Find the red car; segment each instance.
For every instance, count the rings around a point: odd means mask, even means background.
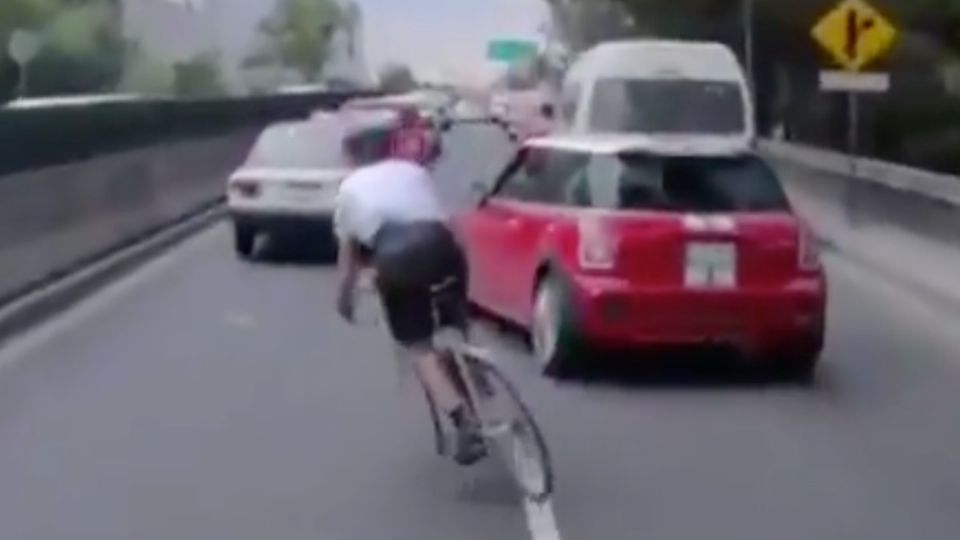
[[[743,143],[716,136],[657,136],[628,134],[620,135],[564,135],[527,141],[476,209],[460,217],[458,225],[466,246],[471,273],[470,298],[477,307],[529,328],[535,354],[547,374],[571,374],[589,358],[585,351],[595,348],[655,348],[711,345],[732,346],[748,357],[799,376],[812,374],[824,342],[826,283],[817,248],[806,226],[793,212],[775,172]]]

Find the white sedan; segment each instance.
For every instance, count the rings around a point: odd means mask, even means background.
[[[334,118],[313,118],[308,121],[277,124],[266,129],[257,140],[244,164],[230,176],[227,187],[227,205],[234,229],[235,251],[243,258],[251,258],[258,233],[289,234],[315,242],[333,241],[332,217],[336,195],[340,182],[351,170],[343,148],[343,129]]]

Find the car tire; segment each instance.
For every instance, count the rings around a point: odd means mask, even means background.
[[[325,259],[329,262],[336,264],[339,257],[339,240],[334,229],[333,225],[324,233],[325,249]]]
[[[812,381],[815,377],[816,371],[819,361],[819,355],[812,354],[810,355],[795,355],[783,360],[779,368],[779,374],[786,380],[794,381],[804,383]]]
[[[234,224],[234,246],[236,254],[243,259],[250,259],[253,255],[256,237],[256,231],[251,227],[238,224]]]
[[[577,374],[580,369],[585,348],[576,327],[574,305],[571,297],[561,280],[551,275],[539,281],[534,297],[533,318],[530,329],[530,341],[533,355],[545,374],[557,378],[567,378]]]

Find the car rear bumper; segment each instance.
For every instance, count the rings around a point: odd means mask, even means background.
[[[311,213],[295,212],[257,211],[230,209],[229,214],[231,219],[236,225],[274,233],[293,232],[300,232],[306,230],[313,230],[332,231],[333,225],[333,219],[332,212],[315,212]]]
[[[714,345],[733,347],[747,355],[760,356],[788,351],[799,352],[822,347],[825,318],[825,283],[822,277],[799,278],[779,287],[752,288],[734,291],[694,291],[689,289],[642,287],[622,279],[591,276],[578,276],[572,280],[575,299],[578,306],[578,323],[583,338],[593,345],[616,348]]]

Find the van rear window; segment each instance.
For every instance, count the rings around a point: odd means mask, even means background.
[[[592,130],[602,132],[697,133],[722,134],[739,133],[745,129],[743,97],[739,85],[733,82],[661,79],[604,79],[597,81],[590,111]]]
[[[720,158],[690,157],[665,158],[646,155],[622,155],[618,162],[593,168],[593,175],[602,171],[599,177],[591,178],[594,204],[611,208],[686,211],[692,212],[779,211],[790,210],[790,205],[777,176],[763,160],[752,155]]]

